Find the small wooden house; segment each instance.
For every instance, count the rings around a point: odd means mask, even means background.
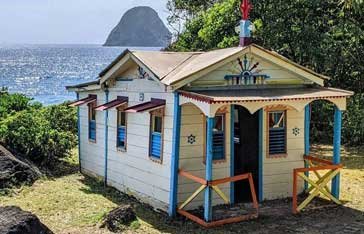
[[[303,155],[309,155],[309,139],[310,103],[316,100],[326,100],[335,104],[335,122],[334,165],[340,162],[340,143],[341,113],[345,110],[347,98],[353,94],[348,91],[324,87],[324,83],[328,78],[293,62],[277,53],[250,43],[246,18],[241,21],[241,46],[204,52],[125,51],[101,73],[99,80],[66,88],[77,93],[78,100],[71,105],[78,107],[79,147],[80,169],[86,174],[102,177],[107,185],[133,195],[156,208],[167,211],[172,216],[178,211],[204,206],[204,221],[211,221],[211,208],[218,204],[252,201],[256,193],[258,201],[288,197],[292,196],[293,177],[292,173],[295,168],[305,168]],[[332,194],[339,197],[339,175],[333,179]],[[302,192],[304,188],[303,180],[297,180],[298,192]]]

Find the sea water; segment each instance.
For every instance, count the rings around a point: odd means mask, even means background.
[[[22,93],[45,105],[58,104],[68,100],[75,100],[75,94],[66,90],[66,86],[92,81],[98,78],[98,74],[121,53],[127,48],[120,47],[103,47],[99,45],[0,45],[0,87],[7,87],[10,93]],[[129,49],[150,50],[158,50],[161,48],[131,48]]]

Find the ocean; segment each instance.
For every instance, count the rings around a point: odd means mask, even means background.
[[[75,93],[66,91],[65,86],[96,80],[99,73],[121,53],[127,48],[121,47],[103,47],[100,45],[0,45],[0,87],[7,87],[10,93],[22,93],[45,105],[58,104],[68,100],[75,100]],[[158,50],[161,48],[131,48],[129,49],[150,50]]]

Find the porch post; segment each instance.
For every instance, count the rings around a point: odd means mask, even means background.
[[[207,122],[207,127],[206,148],[206,174],[205,178],[208,182],[212,180],[212,164],[213,144],[213,132],[214,118],[212,117],[208,117]],[[210,187],[208,186],[205,190],[204,212],[204,218],[206,222],[211,221],[212,219],[212,192]]]
[[[181,117],[181,108],[179,104],[179,95],[176,91],[174,94],[174,105],[173,128],[173,136],[172,147],[171,170],[170,187],[169,210],[169,216],[173,218],[176,214],[177,203],[178,183],[179,158],[180,144],[180,139]]]
[[[79,165],[79,169],[80,173],[82,173],[81,158],[81,134],[80,129],[81,131],[80,126],[81,128],[80,121],[80,108],[78,105],[77,110],[77,124],[78,132],[77,130],[78,138],[78,151]],[[76,93],[77,99],[78,101],[80,97],[80,96],[78,92]]]
[[[310,104],[309,104],[305,106],[304,125],[304,154],[305,156],[309,156],[310,152],[310,117],[311,119],[310,112]],[[304,183],[304,189],[307,190],[308,188],[308,183],[306,180]],[[305,160],[305,168],[309,167],[308,166],[308,164]],[[309,176],[309,172],[305,172],[305,174],[308,178]]]
[[[235,176],[235,160],[234,141],[234,133],[235,115],[235,106],[233,105],[231,105],[230,110],[230,153],[230,175],[231,177]],[[233,204],[235,203],[235,184],[236,183],[232,182],[230,184],[230,203]]]
[[[104,114],[105,133],[104,152],[105,157],[104,180],[104,185],[107,186],[108,174],[108,110],[106,110]],[[107,90],[105,90],[105,103],[108,103],[109,101],[109,91]]]
[[[333,153],[333,163],[336,164],[340,164],[340,157],[341,137],[342,117],[342,112],[343,111],[339,110],[337,106],[335,106],[334,123],[334,132]],[[333,196],[339,199],[340,191],[340,173],[333,178],[332,183],[332,192]]]
[[[258,173],[259,179],[258,177],[259,185],[258,198],[259,202],[262,202],[263,200],[263,138],[264,134],[263,125],[264,109],[263,108],[259,110],[259,135],[258,133],[259,139],[259,169]]]

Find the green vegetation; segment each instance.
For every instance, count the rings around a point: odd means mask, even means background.
[[[298,63],[332,78],[326,85],[355,91],[355,95],[348,101],[348,108],[343,117],[343,142],[352,145],[364,145],[364,57],[361,53],[364,49],[364,0],[350,0],[346,1],[326,0],[322,1],[308,0],[285,1],[257,0],[251,0],[253,7],[251,15],[256,30],[253,34],[253,41],[262,46],[274,50]],[[176,29],[181,22],[186,22],[183,30],[176,33],[178,39],[169,49],[174,51],[203,50],[208,50],[233,46],[237,46],[239,39],[234,29],[241,18],[239,10],[240,0],[220,0],[198,1],[169,0],[168,5],[170,12],[169,22]],[[314,140],[327,143],[332,142],[332,136],[333,114],[329,111],[332,106],[325,102],[315,104],[313,118],[314,128],[319,129],[320,133],[316,134]],[[328,124],[319,127],[323,120]]]
[[[43,107],[40,103],[33,102],[30,98],[20,94],[11,94],[4,91],[0,93],[0,143],[16,154],[27,158],[39,165],[48,167],[53,165],[58,159],[66,157],[72,149],[76,146],[77,142],[76,131],[77,133],[77,118],[75,109],[68,107],[66,103],[60,105]]]
[[[110,233],[105,229],[99,228],[105,215],[119,205],[128,204],[132,205],[137,215],[138,220],[130,224],[126,233],[206,233],[206,231],[192,222],[182,219],[170,220],[163,214],[158,213],[148,206],[140,203],[134,199],[111,188],[105,188],[102,181],[84,176],[76,172],[68,175],[68,168],[62,177],[51,179],[44,178],[37,181],[31,186],[26,186],[16,190],[10,195],[0,196],[0,206],[15,205],[35,214],[55,233]],[[238,232],[253,233],[259,230],[266,230],[266,232],[273,232],[277,230],[289,230],[293,232],[298,225],[309,229],[304,233],[316,233],[324,227],[331,227],[334,221],[340,223],[344,218],[352,221],[363,222],[364,202],[362,198],[364,191],[364,149],[352,148],[342,149],[343,160],[346,165],[342,172],[341,199],[348,202],[338,211],[334,210],[324,211],[328,208],[305,212],[298,216],[290,215],[290,203],[283,203],[289,214],[277,218],[268,216],[263,208],[261,217],[257,220],[230,225],[211,230],[210,233],[234,233]],[[318,155],[323,155],[331,160],[332,146],[313,146],[313,154]],[[69,168],[73,168],[77,171],[77,155],[75,152],[72,157],[64,159]],[[279,215],[275,212],[273,216]],[[310,223],[318,224],[312,226]],[[330,212],[333,213],[330,219]],[[348,216],[348,212],[352,214]]]

